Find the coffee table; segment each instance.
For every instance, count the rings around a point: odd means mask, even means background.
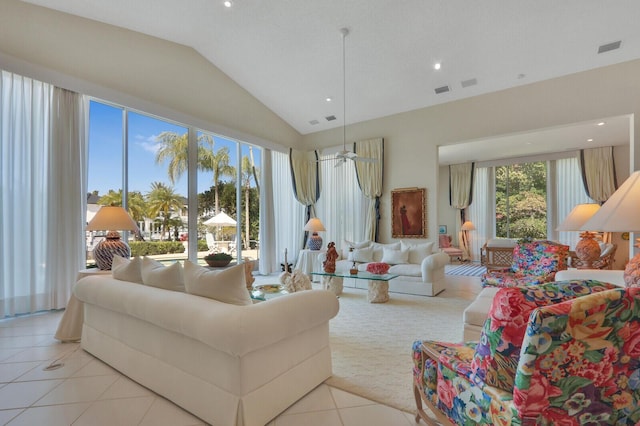
[[[367,298],[370,303],[384,303],[389,300],[388,287],[388,281],[400,276],[396,274],[374,274],[367,272],[361,271],[356,274],[351,274],[348,272],[337,272],[333,273],[323,272],[311,272],[311,274],[330,278],[327,282],[323,279],[324,286],[331,286],[338,287],[341,293],[342,288],[342,278],[350,278],[368,280],[368,296]],[[340,283],[330,283],[329,281],[335,280],[339,279]]]

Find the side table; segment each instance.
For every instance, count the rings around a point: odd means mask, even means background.
[[[312,282],[314,281],[314,278],[311,273],[314,272],[318,272],[323,270],[322,263],[319,259],[321,254],[326,253],[326,250],[316,250],[302,249],[299,253],[295,267],[295,269],[299,269],[304,273],[308,275]],[[315,277],[315,281],[319,281],[319,277]]]
[[[84,307],[83,303],[75,297],[72,292],[54,337],[62,342],[75,342],[81,340],[82,330],[84,318]],[[90,275],[110,275],[112,270],[101,270],[97,268],[79,270],[76,281]]]

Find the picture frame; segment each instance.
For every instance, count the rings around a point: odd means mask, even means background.
[[[447,226],[445,225],[439,225],[439,231],[438,229],[439,234],[447,234]]]
[[[427,206],[426,201],[426,188],[400,188],[391,191],[392,225],[392,238],[427,238],[428,233],[427,229],[426,210]]]

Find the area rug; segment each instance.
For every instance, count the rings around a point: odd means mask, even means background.
[[[484,266],[470,263],[468,264],[463,264],[459,266],[446,268],[445,274],[448,275],[477,276],[480,276],[486,272],[486,267]]]
[[[345,292],[340,296],[340,310],[337,316],[330,321],[330,334],[333,359],[333,376],[325,383],[363,397],[408,412],[416,412],[412,386],[412,368],[411,347],[415,340],[437,340],[454,342],[462,340],[462,312],[471,301],[446,296],[446,292],[436,297],[426,297],[410,296],[391,293],[389,302],[382,304],[371,304],[366,301],[367,291],[345,288]]]

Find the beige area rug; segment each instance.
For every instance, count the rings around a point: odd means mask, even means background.
[[[453,342],[462,341],[462,312],[471,301],[447,296],[446,291],[437,297],[419,297],[390,293],[390,301],[383,304],[369,304],[366,299],[366,291],[347,288],[340,298],[340,310],[337,316],[329,322],[333,364],[333,376],[325,382],[330,385],[392,407],[409,412],[416,412],[412,386],[412,368],[411,347],[415,340],[437,340]]]

